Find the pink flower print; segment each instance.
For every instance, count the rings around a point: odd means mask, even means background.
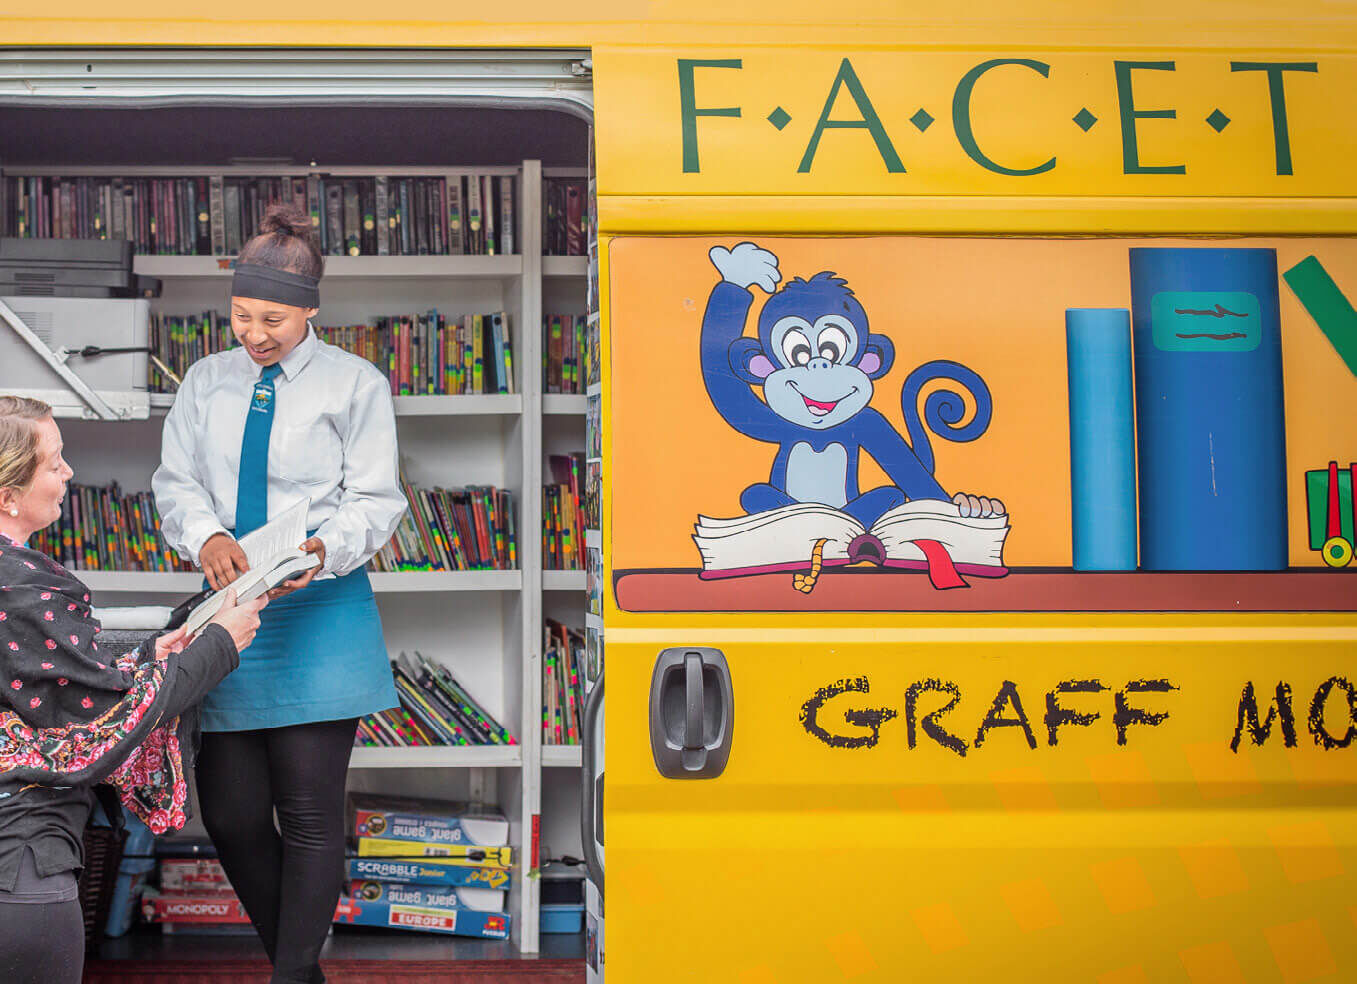
[[[8,644],[11,651],[18,651],[20,647],[17,642],[12,641]]]
[[[93,651],[98,651],[98,647],[97,643],[93,642],[91,644]]]
[[[74,603],[70,603],[67,608],[68,611],[75,611],[78,606]]]
[[[83,595],[83,601],[88,602],[89,602],[91,596],[87,593]]]
[[[0,610],[0,622],[7,620],[7,612]]]
[[[12,689],[17,691],[21,689],[23,685],[21,680],[16,679],[11,682]]]
[[[50,650],[54,650],[57,645],[55,640],[49,638],[45,642],[46,648]]]
[[[58,678],[58,682],[59,686],[66,687],[69,683],[69,679],[62,677]]]
[[[69,636],[70,640],[73,645],[79,645],[79,640],[77,635],[73,634]]]
[[[44,670],[49,670],[54,668],[54,664],[44,661],[41,665]]]
[[[100,670],[106,670],[107,666],[101,662],[97,662],[96,664]]]
[[[38,708],[42,702],[39,697],[34,697],[29,701],[29,706],[34,709]]]
[[[81,699],[81,706],[87,709],[92,708],[93,704],[92,700],[87,696]]]
[[[54,614],[51,610],[44,612],[44,620],[49,621],[49,622],[54,620]]]
[[[52,596],[51,592],[42,592],[39,597],[43,600],[51,600]]]
[[[24,565],[31,570],[36,570],[36,567],[32,563],[27,561],[23,561]]]

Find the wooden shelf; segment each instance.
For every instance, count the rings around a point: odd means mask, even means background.
[[[584,416],[586,412],[586,396],[578,394],[544,394],[542,398],[542,411],[544,415],[573,415]]]
[[[586,590],[586,573],[581,570],[543,570],[542,590],[551,591],[577,591],[582,592]]]
[[[588,256],[542,256],[542,276],[547,277],[583,277],[587,274]]]
[[[519,591],[522,585],[522,571],[506,571],[406,572],[369,572],[374,593],[400,593],[466,591]],[[202,576],[197,573],[130,572],[112,571],[75,571],[76,575],[95,592],[114,593],[193,594],[201,589]]]
[[[509,768],[522,766],[522,749],[520,745],[492,746],[446,746],[399,748],[383,747],[354,747],[350,764],[350,769],[441,768]]]
[[[570,746],[542,745],[541,763],[543,767],[578,768],[582,766],[582,747],[578,745]]]
[[[523,267],[520,255],[455,255],[446,256],[326,256],[325,261],[325,279],[344,278],[501,279],[521,276]],[[233,257],[139,255],[134,260],[135,273],[164,279],[193,278],[226,278],[231,276]]]

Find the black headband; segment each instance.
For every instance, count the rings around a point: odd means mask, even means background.
[[[319,279],[255,264],[235,264],[231,292],[232,296],[246,297],[277,302],[303,308],[319,308]]]

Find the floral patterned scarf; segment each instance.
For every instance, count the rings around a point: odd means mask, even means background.
[[[101,624],[91,615],[89,591],[74,575],[45,556],[0,536],[0,784],[71,786],[107,782],[115,787],[123,804],[158,834],[184,826],[187,794],[179,735],[180,719],[162,720],[160,697],[177,655],[157,659],[150,641],[126,655],[112,660],[102,654],[97,639]]]

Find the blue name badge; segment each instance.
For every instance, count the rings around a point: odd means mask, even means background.
[[[1208,352],[1242,352],[1255,350],[1261,342],[1261,322],[1259,302],[1253,293],[1214,291],[1159,292],[1153,296],[1151,304],[1154,344],[1162,351]]]
[[[265,383],[261,382],[256,384],[253,393],[251,404],[251,411],[269,413],[274,395],[273,387]]]

